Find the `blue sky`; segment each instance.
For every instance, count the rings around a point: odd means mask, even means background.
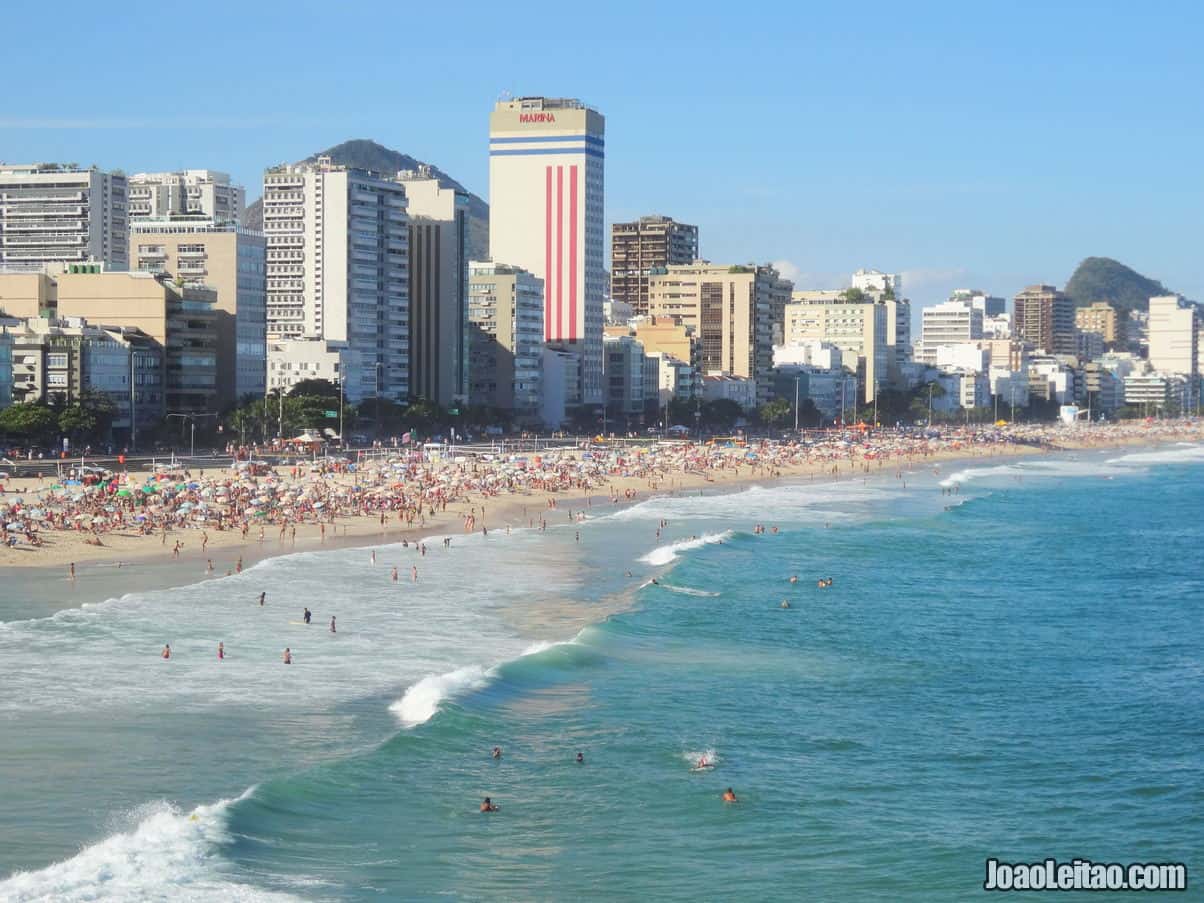
[[[942,300],[952,287],[972,286],[1008,296],[1032,281],[1063,283],[1084,255],[1112,256],[1198,300],[1204,300],[1201,244],[1204,237],[1204,11],[1190,3],[721,3],[450,3],[420,9],[392,4],[229,3],[220,1],[177,12],[161,3],[56,4],[43,22],[31,10],[5,40],[9,90],[0,104],[0,158],[9,162],[72,161],[131,171],[205,167],[232,172],[256,198],[263,168],[353,138],[369,138],[439,165],[487,199],[487,113],[500,92],[581,97],[607,116],[607,220],[658,212],[700,225],[703,256],[720,262],[780,261],[802,288],[839,285],[861,265],[905,273],[907,293],[922,306]],[[42,24],[55,33],[50,41],[36,36]]]

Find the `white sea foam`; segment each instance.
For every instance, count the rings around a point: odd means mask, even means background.
[[[473,665],[464,667],[444,674],[433,674],[423,678],[408,688],[402,698],[391,705],[390,709],[406,727],[412,727],[424,723],[436,714],[442,702],[452,696],[481,688],[488,684],[490,675],[482,667]]]
[[[698,767],[698,763],[703,760],[710,765],[717,766],[721,760],[714,748],[707,748],[703,750],[687,751],[683,751],[681,755],[682,759],[693,769]]]
[[[658,585],[662,588],[671,592],[687,595],[701,597],[716,597],[720,595],[720,592],[703,590],[690,587],[682,586],[659,582]]]
[[[437,713],[444,702],[452,698],[484,688],[497,676],[501,664],[488,668],[476,665],[463,667],[447,673],[428,675],[409,687],[401,698],[390,705],[390,709],[405,727],[413,727],[428,721]],[[576,636],[573,640],[559,642],[539,641],[529,645],[518,655],[517,659],[533,656],[557,647],[572,645],[578,641]]]
[[[1160,449],[1156,451],[1131,453],[1107,460],[1107,464],[1120,467],[1141,467],[1157,464],[1170,464],[1191,463],[1204,461],[1204,445],[1183,443],[1178,445]]]
[[[710,533],[658,547],[640,558],[640,561],[656,566],[668,564],[679,557],[679,553],[699,548],[711,544],[718,544],[730,539],[734,534],[729,530],[721,533]]]
[[[217,900],[248,901],[282,901],[296,898],[227,880],[221,870],[220,849],[231,841],[227,828],[228,807],[252,795],[253,786],[237,798],[200,806],[188,813],[163,800],[142,805],[128,815],[133,827],[113,834],[86,848],[73,857],[37,871],[16,873],[0,884],[0,899],[13,903],[112,900],[164,901]]]
[[[601,518],[624,521],[695,520],[727,521],[744,524],[788,522],[798,524],[854,521],[869,516],[874,507],[899,496],[901,489],[884,480],[849,479],[837,482],[793,483],[769,487],[754,486],[737,492],[697,495],[658,496]]]

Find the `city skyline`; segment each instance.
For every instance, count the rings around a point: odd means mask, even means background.
[[[609,11],[573,42],[564,42],[538,4],[515,9],[516,35],[540,54],[514,54],[503,44],[473,47],[470,66],[404,95],[394,89],[405,68],[392,60],[385,34],[356,34],[355,51],[339,49],[340,22],[312,35],[303,16],[291,25],[274,6],[251,10],[218,4],[207,21],[193,23],[191,38],[239,65],[178,70],[131,55],[98,62],[93,49],[68,34],[56,74],[27,86],[0,117],[0,157],[9,162],[76,162],[136,172],[208,167],[229,173],[256,198],[265,167],[299,159],[350,138],[367,137],[441,167],[481,197],[488,197],[488,112],[502,92],[579,97],[608,116],[607,225],[659,212],[700,226],[702,257],[719,262],[773,262],[801,288],[827,288],[863,265],[903,274],[905,292],[922,307],[944,300],[952,288],[977,286],[1007,298],[1034,282],[1062,285],[1084,256],[1110,256],[1192,298],[1204,297],[1204,278],[1192,265],[1192,236],[1200,234],[1201,181],[1185,179],[1202,126],[1184,114],[1204,71],[1191,49],[1201,14],[1187,4],[1140,15],[1120,7],[1094,9],[1089,20],[1070,9],[959,13],[950,5],[932,5],[915,16],[880,5],[859,25],[831,10],[811,10],[798,33],[733,28],[740,21],[706,9],[682,22],[668,10],[649,10],[640,34],[629,33],[621,10]],[[694,69],[688,94],[674,81],[640,85],[625,63],[656,58],[658,30],[705,51],[726,54],[757,48],[754,65]],[[410,44],[404,64],[428,71],[464,50],[452,35]],[[81,114],[59,111],[65,85],[96,76],[107,101]],[[100,36],[129,32],[138,13],[115,11],[95,27]],[[318,74],[301,94],[289,89],[300,53]],[[245,46],[239,38],[272,25],[281,40]],[[33,65],[33,43],[13,48],[15,63]],[[693,126],[685,111],[699,106],[712,127]],[[1127,47],[1159,47],[1138,58]],[[115,87],[138,82],[138,96]],[[489,15],[475,5],[465,15]],[[355,95],[339,94],[353,80]]]

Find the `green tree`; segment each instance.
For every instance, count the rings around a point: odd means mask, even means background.
[[[305,396],[314,397],[336,399],[341,395],[337,384],[329,380],[317,378],[299,380],[288,392],[289,397],[301,397]]]
[[[44,442],[54,436],[58,427],[58,415],[46,405],[39,403],[12,404],[0,411],[0,432],[32,442]]]
[[[743,410],[737,401],[729,399],[716,399],[702,403],[702,423],[712,430],[727,431],[732,429],[737,421],[743,414]]]
[[[773,427],[779,426],[792,420],[793,416],[793,408],[792,403],[780,397],[763,405],[758,409],[758,414],[762,422],[767,425]]]
[[[67,406],[58,416],[57,423],[60,431],[68,436],[76,443],[84,441],[95,433],[97,429],[97,417],[87,408],[78,403]]]

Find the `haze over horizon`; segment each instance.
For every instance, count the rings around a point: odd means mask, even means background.
[[[1204,14],[1186,2],[1140,11],[1119,4],[1048,9],[1028,2],[1000,11],[931,3],[919,11],[872,3],[858,19],[835,9],[797,11],[783,4],[694,8],[688,17],[654,6],[612,5],[578,37],[552,4],[523,4],[501,17],[496,7],[470,2],[452,23],[400,21],[381,3],[341,21],[317,5],[268,3],[253,8],[221,2],[174,34],[180,53],[97,55],[144,31],[152,9],[138,4],[111,10],[87,28],[59,31],[53,71],[44,66],[45,47],[31,40],[9,48],[14,68],[43,73],[9,96],[0,123],[0,160],[74,162],[138,171],[208,168],[229,172],[257,198],[263,168],[361,136],[435,164],[488,201],[487,114],[501,92],[579,97],[607,116],[607,223],[659,212],[700,226],[702,256],[719,262],[776,261],[800,288],[837,287],[861,266],[903,273],[906,293],[920,306],[942,301],[954,287],[977,287],[1008,298],[1029,282],[1064,283],[1082,257],[1108,255],[1196,300],[1204,300],[1197,245],[1204,228],[1204,187],[1196,157],[1204,131],[1196,111],[1204,70],[1197,48]],[[64,22],[93,13],[71,1],[60,8]],[[63,106],[82,83],[90,86],[87,104]]]

